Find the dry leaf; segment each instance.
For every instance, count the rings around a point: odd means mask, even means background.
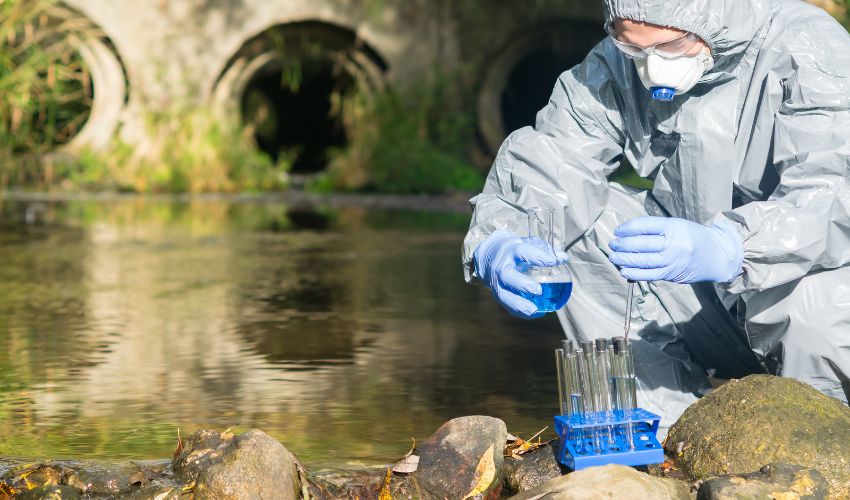
[[[176,459],[179,454],[183,451],[184,447],[184,442],[182,439],[181,440],[179,426],[177,429],[177,446],[173,454],[173,458]]]
[[[11,486],[4,482],[0,481],[0,498],[6,498],[13,497],[18,491]]]
[[[388,468],[380,491],[378,499],[381,500],[392,500],[392,496],[390,492],[390,487],[392,475],[392,470]]]
[[[405,474],[414,472],[417,470],[420,458],[418,455],[407,455],[407,456],[392,466],[392,472],[401,473],[405,473]]]
[[[153,500],[163,500],[167,498],[174,490],[172,489],[168,489],[168,490],[161,493],[154,497]]]
[[[491,445],[485,452],[480,459],[474,475],[475,485],[473,488],[463,499],[464,500],[486,492],[489,487],[495,478],[496,470],[493,456],[494,452],[494,445]]]
[[[419,456],[412,455],[415,448],[415,438],[411,438],[412,442],[411,448],[405,456],[391,467],[392,472],[401,473],[405,474],[414,472],[417,470],[419,462]]]
[[[539,437],[549,427],[547,426],[536,434],[530,439],[526,441],[518,437],[514,442],[506,445],[503,455],[518,460],[522,460],[521,455],[528,453],[548,444],[555,440],[555,438],[545,442],[541,441]],[[533,441],[537,438],[536,442]]]
[[[676,467],[674,462],[668,459],[664,461],[661,465],[661,469],[666,473],[677,470],[677,467]]]
[[[405,458],[411,455],[415,449],[415,438],[411,436],[412,444],[411,448],[405,456]]]

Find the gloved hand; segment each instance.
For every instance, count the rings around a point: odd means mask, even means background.
[[[637,281],[654,281],[661,280],[679,283],[692,283],[708,281],[722,283],[732,281],[741,273],[743,260],[743,242],[737,231],[727,222],[722,221],[711,226],[706,226],[683,219],[658,217],[640,217],[627,222],[616,228],[615,233],[616,239],[609,241],[609,248],[614,251],[609,257],[610,261],[621,268],[620,272],[623,277]]]
[[[524,274],[517,268],[525,264],[536,266],[550,266],[567,263],[567,253],[556,251],[554,257],[548,249],[548,244],[539,238],[531,237],[520,238],[505,230],[500,230],[493,233],[480,243],[473,254],[475,272],[491,290],[499,303],[514,316],[526,319],[544,316],[532,302],[517,294],[523,292],[534,295],[542,294],[541,284]]]

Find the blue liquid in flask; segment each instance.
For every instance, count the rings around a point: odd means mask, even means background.
[[[572,281],[567,282],[545,282],[541,283],[542,293],[538,296],[521,291],[520,295],[535,304],[540,312],[553,312],[562,308],[567,302],[571,294],[572,288]]]

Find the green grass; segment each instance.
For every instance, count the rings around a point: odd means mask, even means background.
[[[234,123],[222,119],[204,108],[190,107],[185,109],[149,116],[147,121],[148,143],[139,149],[116,140],[106,151],[84,151],[75,158],[57,165],[57,174],[69,189],[102,190],[147,193],[247,192],[280,190],[287,186],[290,158],[283,156],[276,163],[257,148],[253,139],[246,130]]]
[[[350,96],[337,97],[349,138],[348,146],[333,153],[327,174],[312,186],[319,190],[356,190],[411,194],[416,193],[440,193],[454,191],[478,191],[483,185],[483,174],[470,163],[471,152],[476,148],[474,107],[468,105],[471,99],[457,91],[458,75],[450,75],[434,70],[425,81],[406,89],[390,89],[375,95],[360,92]]]
[[[45,153],[70,140],[83,125],[88,116],[92,97],[91,79],[79,56],[71,47],[58,27],[63,22],[51,12],[53,2],[48,0],[0,0],[0,93],[3,97],[0,101],[0,185],[36,183],[44,182],[52,174],[43,170],[39,160]]]
[[[81,57],[68,42],[68,36],[101,36],[99,32],[69,20],[54,8],[54,0],[0,0],[0,96],[0,189],[11,186],[35,189],[106,190],[147,192],[268,191],[286,187],[289,159],[285,157],[276,164],[257,148],[252,137],[239,125],[215,116],[205,107],[174,105],[167,113],[150,113],[147,118],[147,143],[130,147],[116,137],[110,147],[101,151],[85,150],[74,156],[51,154],[74,137],[85,123],[91,108],[93,92],[90,75]]]

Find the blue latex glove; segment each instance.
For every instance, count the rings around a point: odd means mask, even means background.
[[[543,292],[539,283],[522,273],[519,269],[526,264],[534,266],[551,266],[566,263],[568,259],[566,253],[558,251],[553,255],[548,249],[548,244],[539,238],[529,237],[520,238],[505,230],[500,230],[493,233],[480,243],[473,254],[475,272],[491,290],[499,303],[512,315],[526,319],[541,317],[545,313],[540,313],[536,305],[517,294],[521,292],[538,295]]]
[[[732,281],[741,273],[743,260],[743,244],[740,235],[729,223],[722,222],[708,226],[677,218],[651,217],[640,217],[627,222],[616,228],[615,237],[609,244],[609,248],[614,251],[609,257],[610,261],[620,267],[621,276],[634,281],[652,281],[663,280],[677,283],[718,282],[723,283]]]

